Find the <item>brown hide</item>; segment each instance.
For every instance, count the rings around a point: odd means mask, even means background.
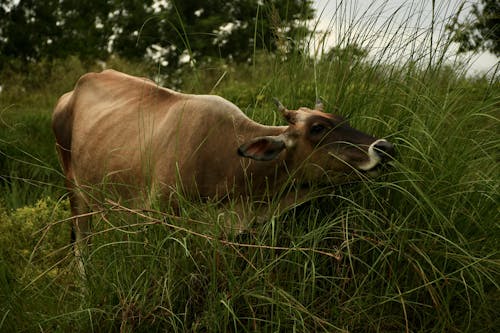
[[[98,74],[90,72],[81,78],[73,91],[60,98],[53,115],[53,124],[62,164],[68,180],[82,186],[103,184],[117,189],[121,187],[127,197],[146,187],[167,195],[180,181],[186,194],[198,194],[204,197],[221,197],[234,188],[245,189],[245,172],[251,163],[251,172],[258,174],[255,185],[267,176],[276,174],[274,168],[243,159],[236,152],[240,145],[256,136],[277,135],[283,132],[287,127],[271,127],[258,124],[247,117],[233,104],[218,96],[181,94],[158,86],[153,82],[146,79],[129,76],[115,71],[108,70]]]

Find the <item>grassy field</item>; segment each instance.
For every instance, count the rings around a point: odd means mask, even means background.
[[[317,97],[324,99],[327,109],[349,117],[353,126],[396,143],[398,154],[396,165],[384,176],[345,186],[334,186],[325,194],[311,194],[311,201],[254,226],[253,233],[242,237],[220,238],[219,209],[216,204],[181,200],[180,216],[173,216],[157,211],[132,211],[111,202],[103,202],[103,213],[94,218],[95,237],[86,262],[87,281],[78,276],[70,242],[70,224],[68,202],[55,152],[50,122],[51,111],[59,95],[69,90],[80,75],[97,67],[84,65],[75,59],[34,65],[21,73],[11,69],[0,74],[4,86],[0,99],[0,331],[85,332],[117,331],[218,332],[492,332],[500,327],[499,180],[500,141],[499,134],[500,85],[497,76],[471,78],[443,63],[409,62],[392,66],[375,59],[336,57],[315,61],[297,54],[285,60],[262,53],[253,64],[236,66],[219,63],[200,65],[177,78],[174,86],[190,93],[216,93],[234,102],[253,119],[268,124],[282,123],[270,99],[276,95],[287,107],[312,106]],[[158,68],[113,59],[107,67],[152,77],[158,74]],[[165,78],[167,87],[174,84]]]

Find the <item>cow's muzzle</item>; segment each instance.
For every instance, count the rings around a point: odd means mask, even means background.
[[[384,139],[379,139],[374,142],[369,146],[368,151],[368,161],[360,165],[359,168],[360,170],[369,172],[379,168],[383,165],[387,164],[394,159],[395,155],[395,149],[393,144]]]

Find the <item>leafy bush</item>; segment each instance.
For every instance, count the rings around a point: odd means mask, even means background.
[[[71,260],[71,254],[69,216],[67,200],[59,201],[47,197],[37,201],[33,206],[27,206],[11,211],[0,205],[0,268],[0,331],[18,331],[29,326],[31,330],[34,317],[29,315],[30,311],[36,310],[38,320],[44,320],[39,314],[49,314],[59,308],[62,304],[48,302],[47,298],[55,292],[59,293],[72,284],[71,271],[67,271]]]
[[[1,256],[22,271],[26,270],[29,267],[39,267],[38,273],[47,267],[48,263],[61,258],[61,252],[63,256],[67,254],[70,240],[70,222],[67,220],[69,216],[69,204],[67,200],[61,201],[56,201],[50,197],[46,197],[37,201],[33,206],[27,206],[19,208],[9,212],[4,208],[0,210],[0,242],[2,246],[0,249]]]

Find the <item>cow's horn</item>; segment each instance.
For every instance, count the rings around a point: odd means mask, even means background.
[[[286,108],[277,98],[273,98],[273,100],[277,106],[279,111],[290,124],[295,124],[296,120],[296,115],[294,111],[291,111]]]
[[[277,106],[279,111],[284,114],[285,112],[286,114],[287,109],[283,105],[278,99],[274,97],[273,100],[276,105]]]

